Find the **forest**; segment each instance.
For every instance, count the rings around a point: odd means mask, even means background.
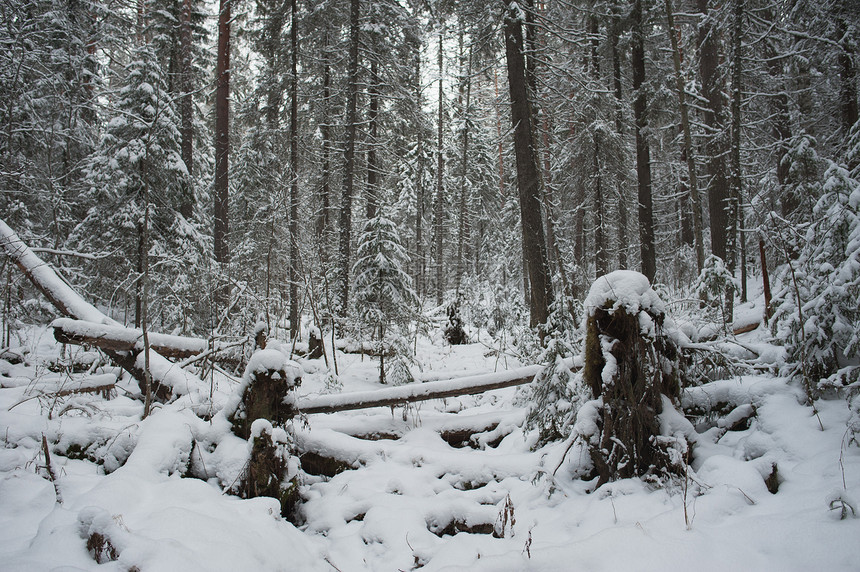
[[[0,509],[0,551],[12,569],[213,570],[340,570],[523,570],[699,568],[851,570],[858,565],[860,471],[860,0],[133,0],[0,0]]]

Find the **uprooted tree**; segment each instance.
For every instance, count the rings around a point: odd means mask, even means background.
[[[660,414],[678,399],[680,391],[677,345],[667,334],[664,328],[666,318],[664,306],[644,275],[631,271],[617,271],[601,277],[594,283],[586,300],[586,338],[583,380],[590,388],[595,398],[594,408],[582,409],[596,415],[593,424],[576,423],[580,427],[590,426],[590,434],[583,434],[598,478],[598,487],[611,480],[631,477],[677,473],[688,446],[682,438],[661,434]]]

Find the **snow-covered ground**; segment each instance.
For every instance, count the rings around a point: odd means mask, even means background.
[[[26,354],[24,363],[0,362],[0,570],[379,570],[684,570],[860,570],[860,516],[840,520],[841,498],[860,510],[860,448],[847,442],[846,422],[849,412],[844,399],[818,401],[818,417],[803,402],[803,391],[770,374],[724,379],[684,392],[685,405],[721,405],[722,414],[688,435],[696,441],[688,480],[656,486],[637,479],[614,482],[592,492],[593,484],[572,477],[581,460],[566,442],[531,451],[532,437],[523,434],[524,388],[508,388],[480,395],[425,402],[394,410],[383,408],[310,416],[294,425],[294,438],[302,449],[332,453],[358,467],[330,477],[307,476],[302,487],[304,523],[298,528],[281,518],[276,499],[242,500],[223,492],[239,474],[247,443],[229,435],[229,424],[218,413],[208,422],[195,415],[201,407],[186,398],[159,408],[143,423],[136,385],[121,377],[111,399],[92,393],[51,396],[59,390],[111,381],[118,370],[108,367],[88,373],[55,373],[47,368],[60,354],[48,329],[31,328],[18,352]],[[419,378],[426,381],[523,366],[515,357],[494,351],[489,343],[449,347],[441,339],[418,341]],[[339,380],[345,392],[378,389],[375,360],[338,353]],[[303,362],[301,395],[317,395],[325,390],[325,369],[320,362]],[[221,377],[213,387],[211,410],[222,408],[239,384]],[[766,356],[779,355],[758,331],[740,336],[740,342]],[[477,432],[465,447],[454,435],[470,426]],[[44,434],[56,482],[50,481],[42,448]],[[778,493],[770,493],[765,482],[775,468]],[[689,424],[669,416],[664,422],[689,432]],[[91,357],[71,347],[81,362]],[[750,423],[733,424],[753,412]],[[97,545],[98,534],[111,544]]]

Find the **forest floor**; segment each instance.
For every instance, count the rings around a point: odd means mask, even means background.
[[[58,395],[59,390],[113,379],[111,367],[88,373],[70,373],[68,363],[85,363],[94,356],[78,348],[61,349],[44,326],[21,329],[19,342],[0,364],[0,570],[341,570],[586,571],[615,570],[857,570],[860,566],[860,515],[850,514],[860,494],[860,447],[848,443],[846,400],[838,398],[819,400],[817,417],[803,401],[803,391],[763,367],[759,375],[734,375],[685,392],[686,404],[722,404],[721,413],[697,420],[688,478],[653,482],[630,478],[600,487],[576,477],[584,462],[566,442],[531,450],[535,437],[523,432],[527,389],[509,388],[478,395],[424,402],[404,408],[378,408],[307,417],[292,429],[300,446],[351,458],[356,467],[331,477],[307,476],[302,487],[302,523],[297,527],[281,517],[275,499],[242,500],[221,491],[242,469],[235,464],[243,444],[224,440],[225,424],[200,420],[186,399],[159,408],[144,422],[136,384],[121,376],[110,399],[97,394]],[[439,336],[417,340],[420,381],[524,366],[485,342],[451,347]],[[339,379],[345,392],[376,388],[377,361],[338,352]],[[302,396],[325,392],[325,367],[319,360],[303,361]],[[773,362],[780,354],[761,329],[740,336],[738,341]],[[223,377],[212,385],[211,408],[216,412],[231,395],[235,382]],[[42,438],[50,451],[51,480]],[[209,479],[183,477],[202,471]]]

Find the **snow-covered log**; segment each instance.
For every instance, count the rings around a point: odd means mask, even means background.
[[[61,343],[93,346],[104,350],[123,351],[143,351],[143,337],[142,330],[118,325],[113,325],[66,318],[60,318],[53,321],[51,325],[54,330],[54,337]],[[205,339],[148,332],[150,346],[154,351],[167,358],[182,359],[201,354],[209,349],[209,342]],[[213,342],[213,351],[224,349],[224,344]]]
[[[109,327],[124,327],[104,314],[84,299],[55,272],[51,266],[36,255],[1,218],[0,220],[0,246],[6,254],[58,310],[67,317]],[[180,395],[189,393],[207,386],[200,379],[174,364],[151,348],[149,354],[152,379],[161,389],[159,396],[166,399],[168,395]],[[129,372],[141,383],[143,379],[143,352],[105,349],[105,353],[114,361]]]
[[[530,383],[543,366],[529,366],[500,372],[424,383],[399,386],[383,389],[305,398],[299,401],[298,408],[304,414],[329,413],[348,410],[399,405],[404,403],[482,393],[486,391]]]

